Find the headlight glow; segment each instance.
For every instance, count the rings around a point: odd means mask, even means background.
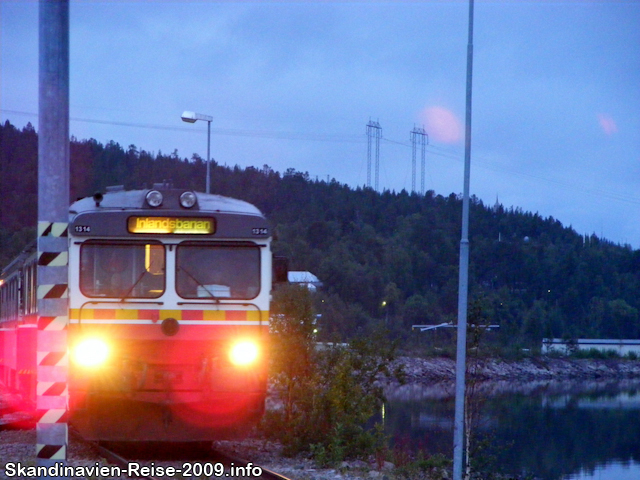
[[[254,341],[244,340],[238,342],[233,345],[230,351],[229,356],[231,363],[237,366],[246,366],[252,364],[257,360],[259,353],[258,346]]]
[[[73,360],[79,365],[85,367],[96,367],[105,363],[109,356],[109,348],[106,342],[100,339],[94,338],[91,338],[80,341],[73,350]]]

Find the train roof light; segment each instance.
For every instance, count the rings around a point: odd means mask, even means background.
[[[162,205],[163,199],[163,194],[156,190],[150,190],[146,195],[146,201],[148,205],[154,208],[158,207]]]
[[[182,207],[186,208],[190,208],[194,206],[195,204],[197,199],[195,193],[191,191],[185,191],[187,192],[183,192],[180,196],[180,203]]]

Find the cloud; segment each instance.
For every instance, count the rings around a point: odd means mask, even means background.
[[[463,130],[461,122],[454,113],[445,107],[438,106],[426,107],[421,113],[420,117],[425,126],[427,132],[432,139],[441,143],[454,144],[459,142],[463,137]]]
[[[616,123],[610,115],[606,114],[598,114],[598,119],[600,126],[604,132],[607,136],[611,136],[617,132],[618,128]]]

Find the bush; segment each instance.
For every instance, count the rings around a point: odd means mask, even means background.
[[[439,479],[448,478],[452,465],[452,460],[441,454],[438,454],[426,457],[422,451],[418,451],[416,455],[409,460],[397,462],[397,455],[392,455],[391,460],[396,466],[395,478],[418,479]]]
[[[383,398],[381,387],[375,382],[379,375],[399,376],[399,372],[390,372],[388,367],[395,354],[395,346],[385,342],[383,335],[355,341],[347,346],[333,346],[318,350],[313,340],[313,316],[310,294],[306,289],[287,285],[274,294],[272,346],[272,385],[282,404],[282,408],[268,413],[261,424],[266,436],[282,441],[287,455],[309,451],[320,464],[334,464],[347,458],[366,458],[385,446],[385,438],[380,427],[367,429],[365,426],[382,404]]]

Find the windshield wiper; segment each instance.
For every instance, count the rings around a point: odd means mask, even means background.
[[[145,269],[142,272],[137,279],[127,291],[121,299],[120,302],[123,302],[127,299],[134,289],[140,282],[144,276],[144,275],[148,273]]]
[[[183,267],[179,266],[178,265],[177,269],[182,271],[188,275],[188,276],[208,293],[212,299],[219,303],[219,298],[214,295],[213,292],[208,289],[207,286],[200,282],[200,280],[193,275],[193,274]]]

